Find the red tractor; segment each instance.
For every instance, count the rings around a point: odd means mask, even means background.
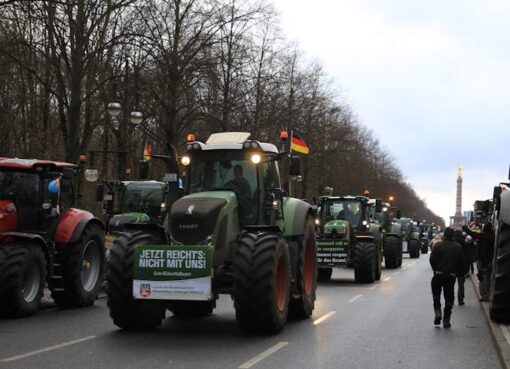
[[[39,307],[46,282],[50,290],[52,297],[58,305],[68,307],[81,307],[93,305],[101,287],[104,268],[104,227],[101,221],[93,216],[90,212],[73,208],[74,200],[73,179],[78,172],[76,164],[39,160],[10,159],[0,158],[0,317],[18,317],[33,314]]]

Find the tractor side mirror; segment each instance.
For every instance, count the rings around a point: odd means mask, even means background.
[[[495,186],[493,192],[493,197],[494,207],[496,211],[499,211],[500,207],[500,197],[502,190],[500,186]]]
[[[149,177],[149,162],[147,161],[140,161],[139,164],[139,179],[144,180],[148,179]]]
[[[295,176],[300,175],[300,158],[298,157],[292,157],[291,160],[289,173],[291,174],[289,175],[293,175]]]
[[[396,218],[399,219],[401,218],[401,210],[399,209],[397,209],[396,214]]]
[[[377,213],[381,213],[382,211],[382,201],[378,199],[377,201],[376,199],[375,206],[375,212]]]
[[[96,187],[96,201],[103,201],[104,195],[104,184],[97,184]]]

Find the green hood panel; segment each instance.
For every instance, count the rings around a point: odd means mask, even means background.
[[[334,220],[327,222],[324,226],[324,233],[331,233],[335,229],[337,233],[346,233],[346,231],[349,225],[348,221],[344,220]]]

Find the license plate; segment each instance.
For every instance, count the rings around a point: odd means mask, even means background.
[[[212,256],[213,250],[212,246],[154,245],[141,245],[136,247],[134,254],[133,298],[138,299],[183,300],[208,301],[212,299]]]

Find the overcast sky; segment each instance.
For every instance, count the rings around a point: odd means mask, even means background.
[[[510,159],[510,0],[313,0],[272,0],[280,13],[284,32],[290,39],[298,42],[308,58],[320,60],[361,122],[370,128],[393,156],[407,179],[417,192],[438,215],[448,218],[455,210],[456,166],[464,164],[464,187],[463,210],[472,210],[473,200],[491,198],[493,186],[507,178]]]

